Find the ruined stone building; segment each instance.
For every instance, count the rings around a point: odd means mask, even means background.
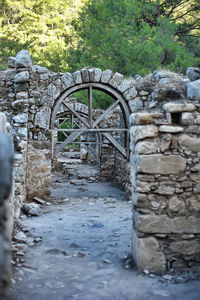
[[[32,64],[28,51],[24,50],[19,52],[16,58],[10,57],[8,63],[8,69],[0,72],[0,111],[5,114],[6,118],[1,114],[0,125],[3,118],[6,125],[1,125],[0,131],[8,131],[12,137],[15,154],[13,176],[13,192],[8,200],[9,220],[7,227],[8,237],[11,233],[14,219],[19,216],[22,204],[36,196],[45,199],[50,198],[51,186],[51,173],[52,161],[66,145],[74,141],[84,132],[95,133],[100,146],[96,148],[100,162],[100,169],[102,180],[114,179],[124,186],[132,201],[133,224],[132,229],[132,251],[135,263],[140,271],[147,269],[160,273],[171,267],[183,267],[196,265],[200,263],[200,107],[200,78],[198,72],[191,68],[188,72],[189,79],[174,73],[157,71],[151,75],[135,80],[124,80],[123,76],[110,70],[101,71],[97,68],[87,68],[71,73],[54,73],[45,68]],[[92,89],[96,89],[108,94],[114,99],[114,103],[105,111],[99,112],[92,109]],[[73,116],[77,126],[72,128],[70,136],[64,132],[57,121],[67,115]],[[73,93],[83,89],[88,89],[88,108],[73,101]],[[63,143],[57,144],[56,136],[59,130],[63,132],[66,138]]]

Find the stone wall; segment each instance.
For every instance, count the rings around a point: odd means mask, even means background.
[[[191,83],[182,78],[174,82],[173,79],[168,78],[169,85],[164,88],[150,91],[140,91],[141,94],[148,94],[144,106],[151,108],[134,113],[130,116],[131,128],[130,132],[131,138],[131,175],[133,187],[132,195],[133,203],[133,251],[134,259],[139,270],[147,269],[158,273],[171,268],[189,267],[200,263],[200,199],[199,195],[200,177],[200,163],[199,159],[200,143],[200,109],[199,102],[188,95]],[[142,88],[146,87],[144,81]],[[156,76],[162,75],[157,72]]]
[[[12,179],[12,167],[13,157],[12,142],[10,136],[6,133],[7,129],[6,119],[4,114],[0,113],[0,299],[5,300],[10,299],[9,290],[11,269],[10,268],[10,255],[9,250],[11,233],[13,224],[13,217],[14,211],[13,207],[14,199],[12,191],[11,193]]]

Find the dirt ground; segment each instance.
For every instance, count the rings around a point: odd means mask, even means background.
[[[131,204],[125,198],[124,193],[117,184],[99,181],[97,167],[82,165],[70,165],[63,174],[59,173],[52,175],[52,195],[54,202],[43,206],[41,214],[35,217],[27,217],[22,214],[20,222],[21,229],[26,235],[26,241],[17,253],[13,262],[15,272],[13,277],[12,300],[69,300],[73,299],[80,300],[142,300],[167,299],[200,300],[200,280],[189,280],[188,274],[157,276],[153,274],[139,274],[132,265],[131,252]]]

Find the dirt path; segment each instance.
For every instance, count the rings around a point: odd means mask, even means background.
[[[124,193],[114,184],[98,182],[98,170],[90,166],[81,165],[68,167],[66,174],[58,176],[53,175],[53,189],[52,194],[56,203],[44,207],[39,217],[22,217],[23,229],[26,233],[28,245],[21,250],[21,255],[18,253],[14,279],[16,282],[13,286],[13,300],[66,300],[70,299],[85,300],[100,300],[123,299],[132,300],[171,299],[200,300],[200,288],[199,281],[191,281],[185,284],[175,284],[158,276],[138,274],[132,267],[132,262],[130,258],[131,224],[131,204],[124,200]]]

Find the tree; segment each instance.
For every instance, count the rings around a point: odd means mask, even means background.
[[[76,25],[76,31],[78,34],[79,42],[77,50],[71,49],[71,58],[70,65],[71,69],[79,68],[85,65],[93,65],[98,66],[104,69],[109,68],[114,71],[118,71],[129,77],[135,73],[144,74],[157,68],[163,67],[180,72],[184,72],[187,67],[195,64],[194,54],[190,49],[186,47],[186,42],[180,38],[181,28],[184,28],[191,32],[192,28],[198,29],[196,21],[190,18],[190,10],[184,13],[184,7],[181,8],[182,12],[179,11],[180,5],[184,5],[185,0],[171,1],[163,1],[123,0],[119,1],[111,0],[91,0],[88,6],[85,7]],[[196,1],[192,1],[192,10],[197,10]],[[188,21],[184,23],[183,20],[187,14]]]
[[[35,62],[40,63],[54,70],[67,70],[68,66],[67,62],[69,47],[75,47],[77,42],[75,38],[74,29],[72,23],[78,16],[78,14],[87,1],[87,0],[15,0],[0,0],[0,51],[1,63],[3,66],[8,56],[14,55],[23,48],[28,48]]]

